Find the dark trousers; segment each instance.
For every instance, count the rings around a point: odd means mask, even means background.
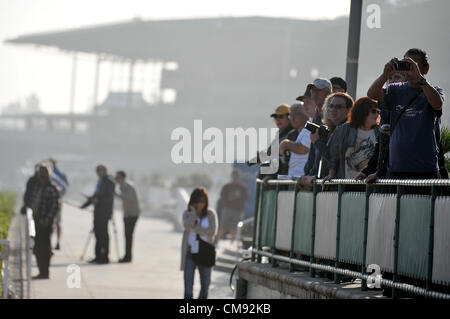
[[[95,250],[95,258],[99,260],[107,260],[109,253],[109,240],[108,229],[109,215],[94,214],[94,233],[96,241]]]
[[[138,217],[136,216],[134,217],[124,217],[124,221],[125,239],[125,254],[124,258],[127,259],[131,259],[132,257],[132,248],[133,234]]]
[[[45,227],[40,225],[37,221],[36,226],[36,233],[34,245],[34,253],[36,257],[36,260],[40,275],[49,276],[49,271],[50,259],[52,254],[51,247],[51,234],[52,230],[51,226]]]

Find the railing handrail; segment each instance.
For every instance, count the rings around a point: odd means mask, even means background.
[[[337,179],[326,181],[324,185],[336,185],[338,196],[336,232],[336,254],[334,258],[334,267],[322,269],[322,265],[316,264],[314,247],[316,222],[315,220],[317,195],[323,190],[319,186],[324,180],[316,180],[313,185],[312,192],[314,196],[314,202],[312,210],[312,221],[310,262],[308,263],[294,258],[295,218],[297,206],[297,196],[294,197],[293,206],[294,213],[292,219],[291,240],[289,254],[289,258],[279,257],[275,252],[281,249],[276,248],[278,208],[277,204],[278,194],[283,189],[278,186],[295,186],[295,194],[302,190],[296,178],[284,177],[280,179],[267,180],[267,184],[273,187],[277,194],[274,199],[275,203],[274,213],[275,217],[273,224],[265,231],[274,232],[273,241],[270,245],[271,255],[261,254],[263,246],[261,238],[267,235],[262,234],[262,219],[259,215],[262,208],[263,192],[272,189],[264,187],[263,180],[257,178],[257,192],[255,208],[253,247],[258,247],[252,251],[252,262],[257,255],[257,263],[261,262],[261,256],[272,257],[272,265],[276,267],[276,261],[282,260],[290,263],[290,271],[294,270],[293,264],[302,265],[310,268],[311,277],[315,276],[315,268],[335,273],[335,283],[340,283],[340,275],[349,270],[340,267],[339,250],[340,229],[341,199],[347,185],[357,185],[364,186],[365,196],[364,241],[363,253],[364,262],[356,265],[362,269],[358,278],[363,279],[360,289],[367,290],[365,273],[366,254],[367,244],[367,236],[369,200],[376,189],[374,186],[396,186],[395,228],[393,238],[394,259],[392,263],[393,267],[393,278],[391,282],[383,281],[387,287],[392,287],[392,298],[398,298],[397,290],[404,290],[415,294],[419,294],[429,297],[435,297],[437,292],[431,291],[433,279],[434,233],[434,211],[435,203],[439,193],[439,187],[445,187],[450,186],[450,180],[394,180],[390,179],[380,180],[376,183],[369,185],[361,181],[346,179]],[[427,272],[425,280],[426,288],[403,284],[399,279],[398,264],[400,229],[400,211],[402,204],[402,196],[407,194],[404,188],[413,186],[431,187],[431,196],[429,197],[430,209],[428,225],[429,229],[428,241]],[[449,298],[450,294],[444,294],[439,297]],[[259,228],[259,234],[257,239],[255,233]]]
[[[440,179],[418,180],[408,179],[410,180],[403,180],[386,179],[382,180],[378,180],[369,186],[412,186],[421,187],[426,186],[430,187],[435,186],[450,186],[450,179]],[[334,179],[325,182],[325,185],[359,185],[364,186],[369,185],[363,181],[359,181],[351,179]],[[266,182],[270,185],[296,185],[298,180],[293,178],[291,179],[275,179],[269,180]],[[320,185],[324,181],[321,179],[315,180],[315,184]],[[263,180],[257,178],[256,183],[263,183]]]
[[[10,277],[9,268],[9,263],[10,245],[10,241],[6,239],[0,239],[0,245],[3,245],[3,249],[1,253],[0,254],[0,258],[4,261],[3,265],[3,269],[0,268],[0,276],[2,276],[2,286],[3,284],[2,297],[3,299],[7,299],[8,297],[9,283],[9,275]]]

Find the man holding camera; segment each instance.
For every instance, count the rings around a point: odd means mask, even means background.
[[[389,61],[385,66],[383,72],[375,81],[369,89],[367,93],[369,97],[382,102],[383,108],[390,112],[391,131],[388,174],[390,179],[432,179],[439,178],[438,167],[438,142],[435,135],[436,120],[441,116],[444,97],[442,89],[430,85],[425,77],[429,70],[428,55],[421,49],[410,49],[406,53],[402,62],[395,58]],[[407,82],[390,84],[383,90],[383,85],[395,71],[402,74]]]
[[[339,92],[338,93],[334,93],[327,97],[323,110],[323,116],[322,125],[316,127],[316,129],[311,134],[311,150],[316,150],[316,154],[311,160],[311,156],[309,157],[308,162],[305,167],[305,176],[302,176],[299,180],[299,184],[302,186],[312,187],[312,182],[316,177],[320,178],[326,176],[328,173],[329,152],[327,143],[332,133],[336,127],[346,122],[347,120],[348,114],[353,105],[353,99],[348,94]]]

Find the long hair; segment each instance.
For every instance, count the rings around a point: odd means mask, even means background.
[[[364,125],[366,119],[372,109],[378,109],[378,102],[368,97],[364,97],[359,99],[355,102],[353,107],[349,113],[348,117],[349,121],[351,127],[358,128]]]
[[[205,205],[203,209],[201,214],[201,218],[203,218],[207,216],[208,209],[209,203],[208,194],[205,188],[203,187],[197,187],[192,191],[188,205],[187,209],[189,210],[189,206],[193,205],[193,204],[198,202],[202,199],[206,200],[205,201]]]

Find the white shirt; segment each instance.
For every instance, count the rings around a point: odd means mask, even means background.
[[[308,153],[302,155],[291,152],[289,164],[289,170],[288,175],[292,177],[299,177],[304,175],[304,167],[308,159]],[[295,143],[299,143],[308,148],[310,148],[311,144],[310,135],[310,131],[306,130],[307,129],[302,129],[299,134]]]
[[[197,233],[193,231],[190,231],[188,239],[188,245],[192,247],[197,239]],[[208,217],[206,217],[201,220],[201,229],[202,228],[207,229],[209,226],[209,221]],[[199,237],[205,241],[208,241],[207,237],[205,236],[201,236]],[[199,224],[200,222],[200,218],[197,219],[197,224]]]

